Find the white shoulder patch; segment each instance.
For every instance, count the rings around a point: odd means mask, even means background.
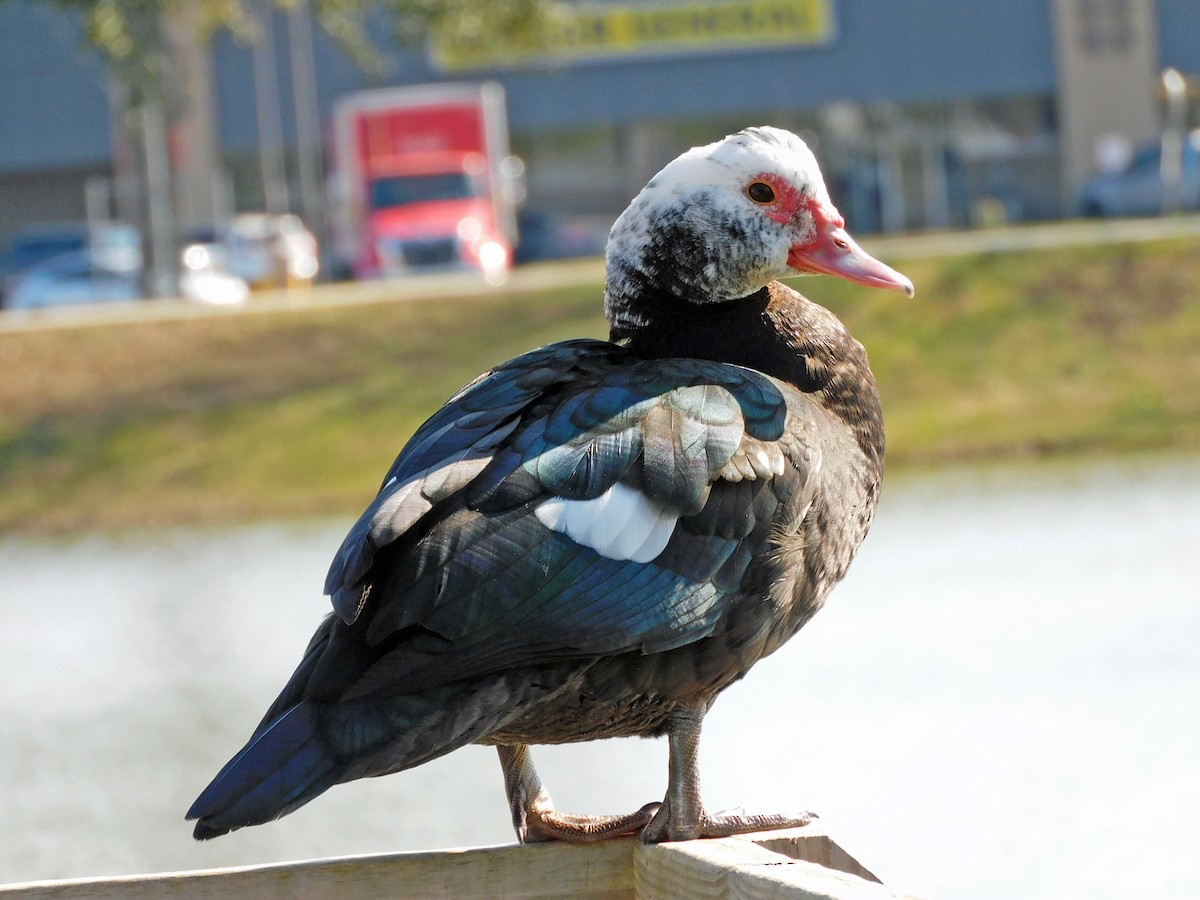
[[[562,534],[610,559],[649,562],[659,555],[666,546],[678,520],[677,515],[649,499],[636,489],[617,483],[597,498],[589,500],[550,499],[533,510],[539,521],[548,528]]]

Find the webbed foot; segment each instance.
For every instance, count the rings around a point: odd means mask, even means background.
[[[605,816],[579,815],[557,812],[535,769],[526,745],[502,745],[497,747],[505,777],[505,783],[514,830],[520,843],[531,843],[554,840],[576,843],[596,842],[621,835],[641,833],[653,819],[660,806],[657,802],[649,803],[632,814]]]
[[[698,754],[701,726],[706,710],[701,704],[693,707],[682,706],[673,711],[668,719],[669,757],[669,773],[667,793],[662,805],[641,834],[642,840],[647,843],[725,837],[752,832],[806,826],[816,817],[814,813],[750,815],[740,812],[730,812],[713,815],[706,811],[700,797]]]
[[[689,815],[672,816],[670,801],[662,804],[652,819],[639,834],[644,843],[653,843],[710,838],[719,838],[748,833],[806,826],[818,817],[814,813],[804,812],[796,815],[727,813],[711,815],[700,806]]]

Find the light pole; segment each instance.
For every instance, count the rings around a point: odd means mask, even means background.
[[[1163,197],[1162,210],[1164,214],[1178,213],[1182,208],[1183,166],[1183,155],[1186,125],[1186,83],[1179,71],[1173,68],[1166,68],[1160,76],[1166,98],[1165,120],[1161,143],[1160,172],[1163,184]]]

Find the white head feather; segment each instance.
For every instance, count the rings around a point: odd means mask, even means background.
[[[787,264],[788,249],[812,226],[811,220],[784,224],[771,220],[746,193],[746,185],[767,172],[794,186],[797,193],[835,213],[814,156],[800,137],[773,127],[748,129],[711,144],[690,149],[663,168],[634,199],[611,228],[607,250],[611,302],[623,293],[621,281],[630,276],[643,291],[649,279],[653,287],[697,303],[728,300],[751,294],[776,278],[797,274]]]
[[[612,226],[607,247],[606,313],[614,327],[637,327],[644,322],[637,306],[658,297],[703,304],[746,297],[781,277],[823,272],[873,286],[912,293],[911,282],[863,252],[844,231],[844,221],[832,203],[814,155],[801,138],[780,128],[749,128],[714,143],[690,149],[665,166],[633,200]],[[760,180],[772,188],[769,202],[757,201],[749,188]]]

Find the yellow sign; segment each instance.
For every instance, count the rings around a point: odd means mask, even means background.
[[[477,40],[432,48],[433,61],[444,70],[460,70],[550,62],[609,59],[636,56],[705,52],[727,49],[758,49],[766,47],[823,45],[834,39],[833,0],[725,0],[721,2],[701,2],[697,0],[644,3],[561,3],[562,34],[556,37],[553,46],[515,46],[511,39],[481,37]]]

